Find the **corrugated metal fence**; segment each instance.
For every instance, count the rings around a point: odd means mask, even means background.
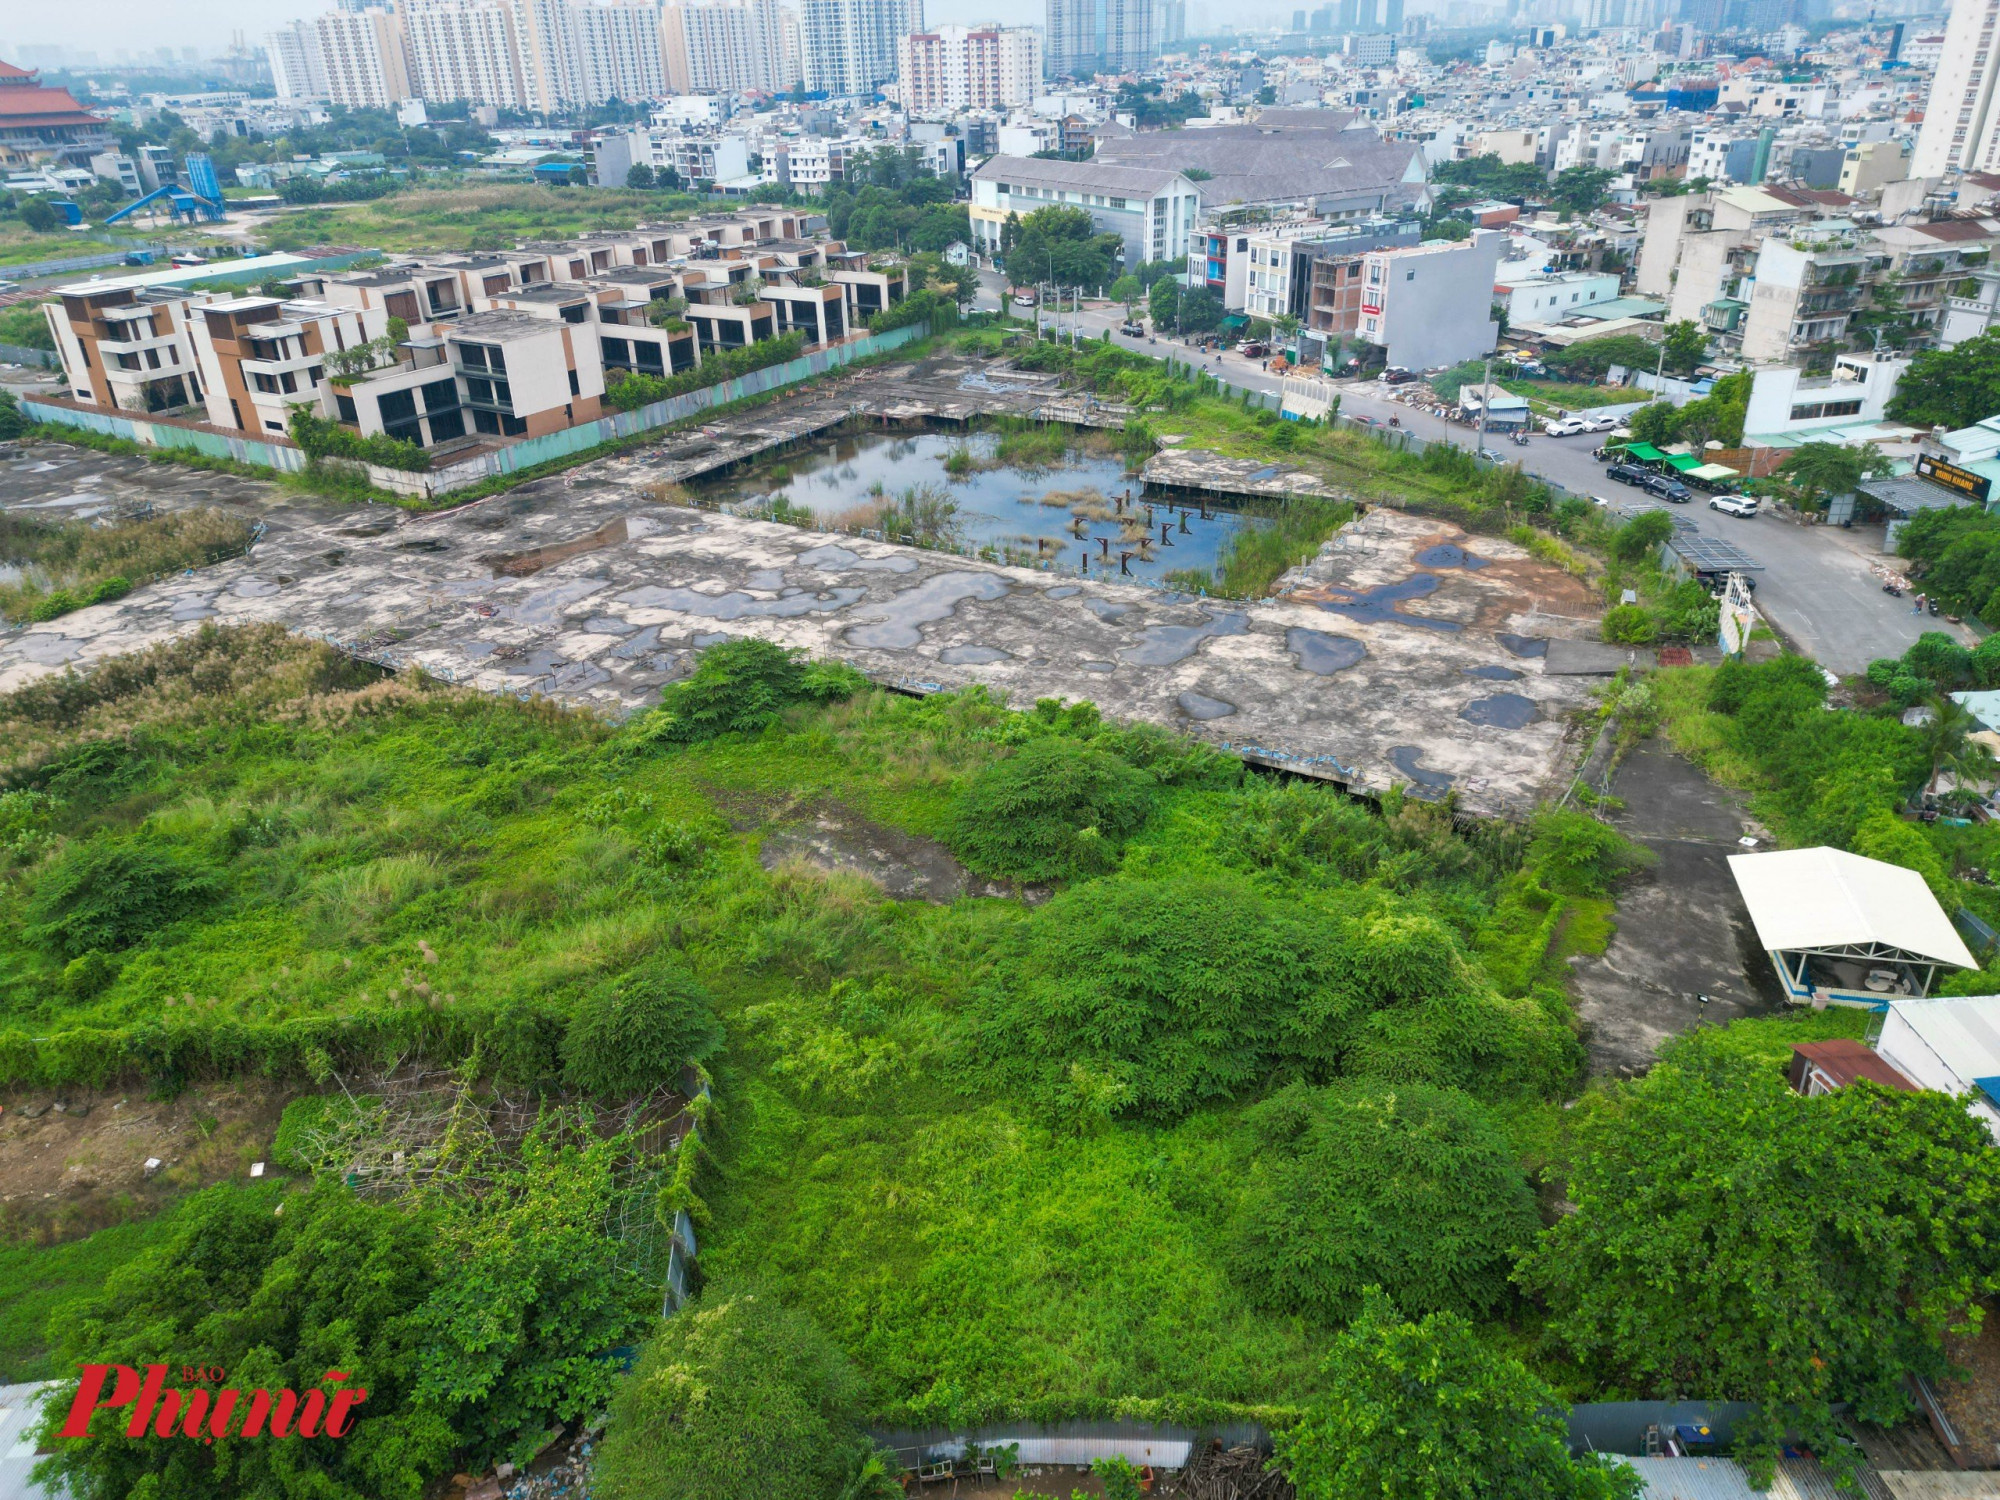
[[[1197,1443],[1218,1439],[1226,1446],[1247,1445],[1270,1451],[1269,1429],[1252,1422],[1198,1426],[1113,1420],[1048,1423],[997,1423],[974,1428],[872,1429],[870,1437],[911,1469],[939,1459],[961,1457],[970,1443],[985,1449],[1018,1444],[1018,1462],[1081,1465],[1114,1456],[1163,1469],[1183,1468]],[[1570,1449],[1634,1456],[1645,1453],[1649,1427],[1671,1438],[1682,1430],[1705,1428],[1717,1447],[1726,1447],[1752,1408],[1745,1402],[1653,1402],[1581,1404],[1566,1413]]]

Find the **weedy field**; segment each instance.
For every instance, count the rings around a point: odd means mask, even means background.
[[[1636,1274],[1618,1236],[1689,1214],[1736,1222],[1743,1198],[1677,1199],[1686,1156],[1728,1159],[1809,1216],[1823,1174],[1895,1216],[1939,1214],[1936,1237],[1847,1298],[1853,1328],[1918,1322],[1919,1293],[1995,1270],[1940,1204],[1907,1205],[1897,1149],[1922,1137],[1933,1173],[1991,1174],[1948,1101],[1792,1100],[1778,1070],[1792,1039],[1852,1028],[1840,1017],[1756,1023],[1698,1037],[1642,1084],[1583,1090],[1563,960],[1609,936],[1615,887],[1644,854],[1586,814],[1547,812],[1526,827],[1461,820],[1443,803],[1358,804],[1330,786],[1271,780],[1167,732],[1106,725],[1089,705],[1005,706],[976,691],[914,701],[752,640],[715,645],[658,709],[623,724],[396,679],[266,628],[218,629],[1,699],[0,1062],[7,1100],[166,1096],[249,1075],[291,1091],[264,1181],[230,1178],[91,1238],[0,1253],[0,1377],[184,1350],[301,1390],[351,1359],[375,1391],[353,1436],[288,1459],[233,1439],[179,1458],[161,1493],[330,1494],[410,1495],[452,1468],[525,1457],[612,1402],[601,1480],[611,1496],[663,1493],[754,1429],[748,1460],[787,1494],[882,1493],[852,1426],[1101,1415],[1306,1422],[1336,1395],[1357,1344],[1404,1318],[1411,1337],[1467,1340],[1529,1402],[1670,1389],[1738,1390],[1796,1416],[1897,1368],[1930,1368],[1928,1322],[1885,1365],[1872,1334],[1762,1328],[1754,1246],[1709,1288],[1716,1332],[1663,1369],[1653,1329],[1673,1274]],[[106,1437],[64,1445],[49,1465],[90,1494],[117,1494],[167,1466],[162,1445]],[[697,1224],[706,1293],[662,1325],[657,1241],[680,1212]],[[1832,1285],[1850,1260],[1835,1229],[1786,1244],[1786,1275]],[[394,1145],[414,1074],[436,1081],[428,1133]],[[685,1407],[688,1391],[730,1371],[745,1405]],[[636,1380],[608,1352],[642,1346]]]

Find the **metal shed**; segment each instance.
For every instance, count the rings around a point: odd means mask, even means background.
[[[1828,847],[1729,856],[1729,864],[1762,945],[1793,1003],[1822,1007],[1829,1003],[1882,1010],[1895,998],[1928,995],[1940,969],[1976,968],[1978,964],[1920,874],[1906,868]]]

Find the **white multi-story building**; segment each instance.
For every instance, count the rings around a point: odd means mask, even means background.
[[[571,30],[569,0],[508,0],[522,72],[526,109],[542,112],[554,111],[582,101],[583,91]]]
[[[1910,169],[1912,177],[1938,176],[1951,169],[1992,170],[2000,161],[2000,111],[1995,110],[1995,88],[2000,79],[2000,68],[1996,68],[1996,25],[2000,25],[2000,0],[1954,0],[1918,143]]]
[[[724,94],[751,91],[773,93],[791,90],[800,81],[796,65],[786,51],[782,15],[776,0],[687,0],[667,6],[663,19],[668,87],[680,94]]]
[[[1125,265],[1134,266],[1146,261],[1185,261],[1201,203],[1199,186],[1176,170],[1110,166],[1097,163],[994,156],[982,164],[973,175],[969,212],[976,248],[983,254],[998,253],[1008,218],[1059,204],[1086,209],[1099,233],[1115,233],[1123,240]]]
[[[972,28],[946,25],[933,30],[907,33],[899,39],[897,76],[905,110],[913,114],[942,114],[963,109],[1000,109],[1028,105],[1039,91],[1041,72],[1041,36],[1034,28]]]
[[[906,33],[924,31],[923,0],[804,0],[802,23],[802,70],[806,88],[838,97],[865,96],[896,76],[898,39]]]
[[[334,10],[319,17],[314,24],[330,102],[351,109],[392,109],[402,99],[414,97],[402,18],[391,11],[372,8],[364,11]]]
[[[646,0],[592,0],[570,6],[568,20],[574,46],[582,104],[601,105],[615,99],[628,102],[661,98],[670,92],[666,82],[661,11]]]
[[[316,26],[311,21],[299,21],[268,34],[266,51],[272,71],[278,97],[284,100],[305,100],[325,98],[328,92],[325,69],[322,63]]]
[[[1491,317],[1492,294],[1503,235],[1479,229],[1469,242],[1431,241],[1416,246],[1372,251],[1364,258],[1358,336],[1385,351],[1385,363],[1413,370],[1435,369],[1491,353],[1497,343],[1498,325]]]
[[[529,107],[515,28],[508,8],[496,0],[408,0],[403,18],[418,95],[429,102],[465,101],[515,110]]]

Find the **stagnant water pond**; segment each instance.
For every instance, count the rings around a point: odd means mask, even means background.
[[[1003,562],[1156,583],[1185,569],[1213,573],[1239,530],[1271,526],[1270,516],[1146,492],[1117,459],[1072,451],[1059,468],[988,467],[999,441],[998,434],[892,433],[863,430],[845,432],[697,487],[702,498],[743,514],[779,503],[809,509],[822,529],[874,531],[873,510],[916,487],[944,495],[953,507],[937,545]],[[968,449],[976,466],[955,476],[946,465],[957,449]]]

